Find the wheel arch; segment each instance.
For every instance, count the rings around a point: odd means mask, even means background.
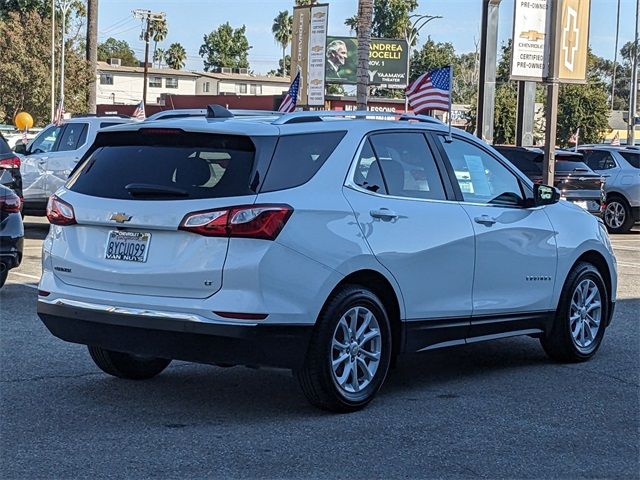
[[[404,341],[401,315],[402,317],[401,300],[392,283],[387,277],[378,271],[370,269],[363,269],[352,272],[341,279],[341,280],[332,290],[327,300],[336,292],[345,285],[358,285],[370,289],[382,302],[386,310],[391,325],[392,337],[392,359],[396,357],[403,349]]]
[[[570,272],[575,268],[578,263],[585,262],[592,264],[598,271],[603,278],[607,292],[607,296],[609,301],[609,309],[611,315],[611,303],[613,298],[613,290],[611,270],[604,256],[599,252],[595,250],[588,250],[580,255],[573,263],[569,271]],[[610,314],[606,324],[610,324],[611,316]]]

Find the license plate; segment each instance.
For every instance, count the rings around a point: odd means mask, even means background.
[[[144,263],[147,259],[151,234],[144,232],[114,231],[110,231],[109,234],[105,252],[105,259],[127,261]]]
[[[587,201],[574,201],[573,203],[578,206],[586,210],[588,210],[588,208]]]

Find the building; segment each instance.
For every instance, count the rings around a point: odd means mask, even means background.
[[[227,94],[236,95],[281,95],[283,91],[288,91],[290,84],[290,77],[250,75],[245,69],[239,69],[239,73],[225,72],[199,72],[199,77],[197,80],[196,95],[223,95]]]
[[[166,96],[187,95],[265,95],[270,96],[279,95],[288,90],[290,82],[289,77],[264,76],[252,75],[244,68],[234,73],[230,70],[221,72],[196,72],[150,67],[148,71],[148,83],[146,104],[164,105]],[[98,105],[126,105],[137,104],[142,100],[144,67],[121,66],[118,58],[108,62],[98,62],[97,69],[96,96]]]
[[[96,96],[98,104],[136,104],[142,100],[144,67],[137,67],[121,66],[116,59],[112,59],[112,63],[98,62],[97,67]],[[148,68],[148,85],[146,103],[153,104],[162,103],[163,94],[192,95],[196,94],[196,82],[198,78],[198,74],[192,72],[162,68]]]

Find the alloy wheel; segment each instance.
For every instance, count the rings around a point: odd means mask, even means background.
[[[621,227],[625,223],[626,217],[626,213],[625,208],[623,204],[617,201],[612,201],[607,204],[605,212],[605,221],[607,225],[611,228],[616,229]]]
[[[378,321],[373,313],[366,307],[358,306],[350,309],[342,316],[335,329],[332,341],[331,356],[333,378],[340,390],[347,394],[356,394],[369,385],[374,378],[379,367],[382,351],[382,339]]]
[[[593,345],[601,325],[602,313],[602,304],[600,291],[593,280],[586,278],[579,283],[575,288],[572,296],[569,316],[571,336],[575,345],[582,351],[590,349]]]

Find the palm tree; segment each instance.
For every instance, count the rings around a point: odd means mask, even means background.
[[[162,62],[165,60],[166,52],[165,50],[161,48],[156,48],[158,49],[154,49],[153,60],[154,62],[158,62],[158,68],[161,68]]]
[[[185,61],[187,56],[186,51],[183,46],[179,43],[172,43],[166,51],[164,56],[166,64],[173,69],[179,70],[185,65]]]
[[[276,41],[282,48],[283,65],[285,66],[286,48],[291,41],[292,35],[292,26],[293,18],[288,11],[281,11],[274,19],[272,27],[272,32]],[[286,76],[286,68],[283,68],[283,76]]]
[[[154,42],[154,46],[153,59],[156,60],[156,55],[157,47],[158,43],[163,41],[166,39],[168,32],[168,26],[165,18],[161,19],[151,20],[149,24],[149,31],[150,37]]]
[[[373,10],[373,0],[358,0],[358,23],[357,28],[358,48],[357,55],[358,59],[357,68],[357,110],[366,110],[369,78],[369,52],[371,37]]]

